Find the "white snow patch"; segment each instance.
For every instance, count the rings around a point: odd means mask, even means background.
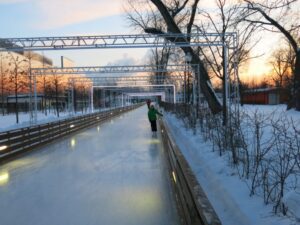
[[[173,114],[165,113],[165,120],[169,126],[172,134],[183,154],[189,163],[197,178],[222,222],[223,225],[246,225],[250,224],[261,225],[291,225],[300,224],[298,220],[296,222],[294,217],[286,217],[274,214],[272,210],[272,205],[264,205],[262,197],[257,196],[249,196],[250,191],[245,181],[240,180],[234,169],[228,165],[227,156],[220,157],[217,152],[213,152],[211,143],[204,141],[200,134],[194,136],[192,131],[185,128],[183,123],[176,118]],[[286,105],[270,106],[244,105],[241,109],[254,112],[256,110],[267,113],[275,112],[279,114],[283,112],[295,120],[300,121],[300,113],[294,110],[285,111]],[[299,193],[292,192],[285,196],[285,202],[291,212],[299,218],[300,213],[300,209],[299,205],[300,199]]]
[[[298,192],[295,190],[293,190],[284,195],[283,199],[282,200],[285,205],[288,209],[288,212],[292,214],[292,215],[296,217],[297,221],[300,222],[300,190],[298,190]]]

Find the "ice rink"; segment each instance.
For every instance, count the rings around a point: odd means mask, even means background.
[[[41,148],[15,160],[0,166],[0,224],[7,225],[174,225],[179,224],[174,197],[172,193],[161,142],[159,138],[153,138],[147,116],[147,106],[142,107],[106,122],[65,138]]]

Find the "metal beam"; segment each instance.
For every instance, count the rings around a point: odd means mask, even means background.
[[[205,46],[223,46],[225,42],[222,42],[222,34],[214,33],[208,33],[200,34],[202,33],[184,34],[173,34],[170,33],[166,34],[146,34],[124,35],[112,35],[78,36],[43,37],[13,38],[0,38],[0,51],[22,51],[53,50],[87,49],[128,48],[138,48],[161,47],[171,47],[175,48],[180,47]]]
[[[74,82],[78,82],[89,83],[94,82],[92,83],[99,82],[148,82],[152,81],[155,82],[172,81],[179,80],[183,80],[184,75],[172,75],[168,76],[130,76],[106,77],[86,77],[70,78],[70,80],[74,80]]]
[[[117,73],[126,73],[149,72],[155,72],[159,73],[164,72],[170,72],[185,71],[186,67],[185,65],[178,65],[172,64],[167,66],[163,65],[157,65],[159,66],[151,65],[139,65],[117,66],[100,66],[84,67],[80,67],[50,68],[32,68],[30,72],[34,75],[42,75],[65,74],[90,74]],[[195,66],[197,65],[191,64],[191,66]]]
[[[100,88],[107,89],[114,88],[118,89],[131,88],[140,88],[144,87],[153,88],[172,88],[173,90],[173,100],[175,104],[176,102],[176,86],[172,84],[146,84],[144,85],[106,85],[94,86],[91,88]]]

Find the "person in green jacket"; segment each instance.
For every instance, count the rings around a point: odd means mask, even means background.
[[[164,116],[162,114],[155,109],[153,104],[151,104],[149,109],[148,112],[148,118],[150,122],[151,126],[151,130],[154,132],[158,131],[157,130],[157,125],[156,123],[157,117],[156,115]]]

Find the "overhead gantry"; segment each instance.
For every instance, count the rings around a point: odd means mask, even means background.
[[[40,37],[14,38],[0,38],[0,46],[2,47],[2,51],[23,51],[52,50],[84,49],[107,48],[134,48],[169,47],[182,47],[205,46],[221,46],[225,45],[229,47],[236,48],[237,44],[237,35],[233,32],[223,34],[215,33],[198,33],[186,34],[175,34],[171,33],[165,34],[144,34],[122,35],[97,35],[75,36]],[[223,39],[225,36],[225,42]]]
[[[74,84],[78,82],[90,84],[91,89],[90,96],[90,108],[93,112],[93,89],[96,88],[108,89],[126,93],[128,96],[128,90],[142,92],[152,93],[157,92],[161,93],[171,89],[173,91],[164,94],[164,96],[172,94],[173,98],[172,102],[176,103],[176,93],[180,88],[181,83],[184,84],[184,90],[185,92],[186,78],[195,80],[195,75],[192,73],[186,73],[187,69],[187,65],[158,65],[154,66],[148,65],[134,65],[132,66],[113,66],[77,67],[55,68],[32,68],[31,73],[34,77],[34,82],[36,80],[36,76],[45,75],[69,75],[69,81],[71,93],[69,99],[69,110],[74,109]],[[135,74],[140,73],[138,75],[124,76],[124,74]],[[35,82],[33,87],[37,87]],[[37,95],[35,90],[34,96]],[[193,88],[197,88],[195,84]],[[149,73],[146,75],[143,73]]]
[[[234,65],[235,71],[234,75],[235,89],[234,93],[238,95],[237,59],[236,54],[238,50],[237,46],[238,46],[237,34],[233,32],[220,34],[221,33],[211,33],[199,32],[199,29],[195,33],[187,34],[176,34],[172,33],[160,34],[144,34],[122,35],[99,35],[77,36],[38,37],[18,38],[4,38],[0,39],[0,51],[25,51],[48,50],[90,49],[101,49],[124,48],[149,48],[158,47],[181,48],[182,50],[186,50],[192,47],[212,47],[210,46],[222,47],[224,51],[224,59],[223,59],[225,87],[225,96],[226,102],[229,101],[229,88],[228,63],[228,52],[233,51],[234,55],[232,63]],[[199,64],[197,67],[192,67],[195,73],[197,73],[196,80],[200,90],[200,86],[209,103],[213,104],[217,104],[217,97],[213,89],[206,71],[203,64],[200,59]],[[199,70],[203,74],[198,73]]]

